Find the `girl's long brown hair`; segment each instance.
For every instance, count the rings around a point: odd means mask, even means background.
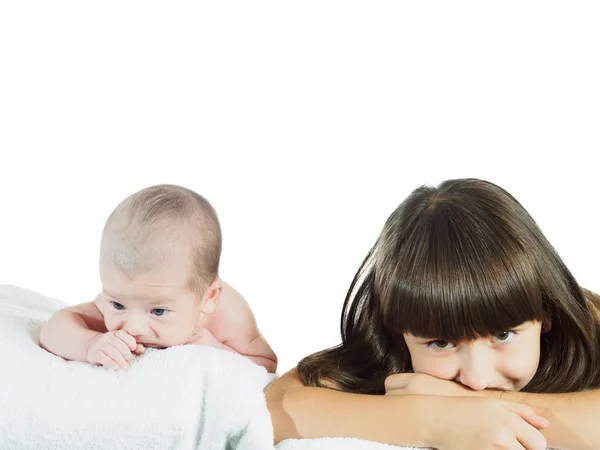
[[[389,217],[380,236],[355,275],[345,300],[341,320],[342,344],[306,357],[298,365],[298,372],[305,385],[335,387],[345,391],[361,393],[384,393],[384,379],[391,374],[412,372],[410,355],[403,337],[405,333],[455,342],[504,332],[530,320],[552,319],[552,328],[541,336],[540,363],[536,375],[522,391],[554,393],[600,387],[599,340],[600,333],[594,313],[594,304],[600,307],[600,298],[588,291],[584,292],[532,218],[516,199],[493,183],[475,179],[446,180],[437,187],[423,186],[415,190]]]

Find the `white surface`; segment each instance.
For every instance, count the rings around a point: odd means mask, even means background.
[[[92,300],[99,288],[97,261],[101,228],[108,214],[122,198],[147,185],[165,182],[183,184],[208,197],[219,213],[224,233],[222,276],[244,294],[253,307],[262,330],[279,355],[281,373],[294,366],[303,355],[339,343],[339,318],[343,300],[352,278],[391,211],[417,186],[450,178],[472,176],[496,182],[513,194],[531,213],[583,286],[599,291],[600,218],[597,152],[600,148],[600,59],[599,2],[458,2],[233,2],[194,3],[118,2],[0,2],[0,283],[19,285],[73,303]]]
[[[128,370],[112,371],[81,362],[66,361],[38,347],[40,325],[47,318],[52,301],[32,292],[20,292],[11,286],[0,286],[0,354],[9,365],[3,369],[0,378],[0,442],[2,447],[15,450],[44,449],[151,449],[210,450],[232,448],[239,450],[265,450],[273,447],[273,431],[262,391],[272,378],[263,368],[238,355],[208,347],[196,346],[174,347],[162,351],[149,349],[145,355],[135,359]]]
[[[392,450],[407,449],[405,450],[417,449],[413,447],[401,447],[350,438],[324,438],[322,439],[305,439],[301,440],[295,439],[291,439],[283,441],[276,446],[276,450]],[[418,450],[426,450],[423,447]]]

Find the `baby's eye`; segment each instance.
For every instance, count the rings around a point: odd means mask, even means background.
[[[506,332],[502,332],[495,335],[494,338],[497,342],[504,343],[509,341],[513,338],[516,333],[512,331],[504,331]]]
[[[160,308],[159,308],[151,310],[151,313],[159,317],[165,315],[168,311],[168,310]]]
[[[428,342],[428,346],[436,350],[444,350],[448,349],[453,348],[454,344],[448,341],[438,340],[437,341],[433,341],[429,343]]]
[[[110,301],[111,306],[116,310],[121,311],[125,309],[125,306],[119,303],[114,301]]]

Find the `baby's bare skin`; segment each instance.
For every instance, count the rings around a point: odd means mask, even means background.
[[[187,289],[187,277],[181,275],[186,263],[184,258],[175,260],[171,264],[129,279],[108,264],[101,265],[101,275],[104,289],[93,301],[65,308],[55,313],[42,329],[40,337],[41,346],[66,359],[83,361],[115,369],[128,367],[128,361],[147,347],[163,348],[185,344],[208,345],[241,354],[273,373],[277,369],[277,357],[258,329],[254,315],[244,298],[228,284],[218,278],[208,287],[201,298]]]
[[[252,311],[242,295],[218,277],[221,248],[221,230],[214,208],[200,195],[184,187],[173,185],[156,185],[139,191],[122,200],[107,219],[102,236],[100,254],[100,277],[103,290],[93,301],[62,309],[53,315],[41,330],[40,344],[49,351],[66,359],[82,361],[115,369],[124,368],[135,354],[141,354],[146,347],[164,348],[185,344],[208,345],[244,355],[270,372],[276,372],[277,357],[259,331]]]

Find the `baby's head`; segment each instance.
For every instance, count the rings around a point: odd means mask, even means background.
[[[110,215],[105,225],[102,237],[100,257],[100,274],[103,290],[96,303],[104,315],[108,330],[123,329],[135,337],[139,343],[152,347],[166,347],[186,343],[196,330],[201,317],[214,311],[221,287],[218,277],[218,271],[222,242],[220,225],[215,211],[206,199],[189,189],[172,185],[158,185],[138,191],[121,202]]]

